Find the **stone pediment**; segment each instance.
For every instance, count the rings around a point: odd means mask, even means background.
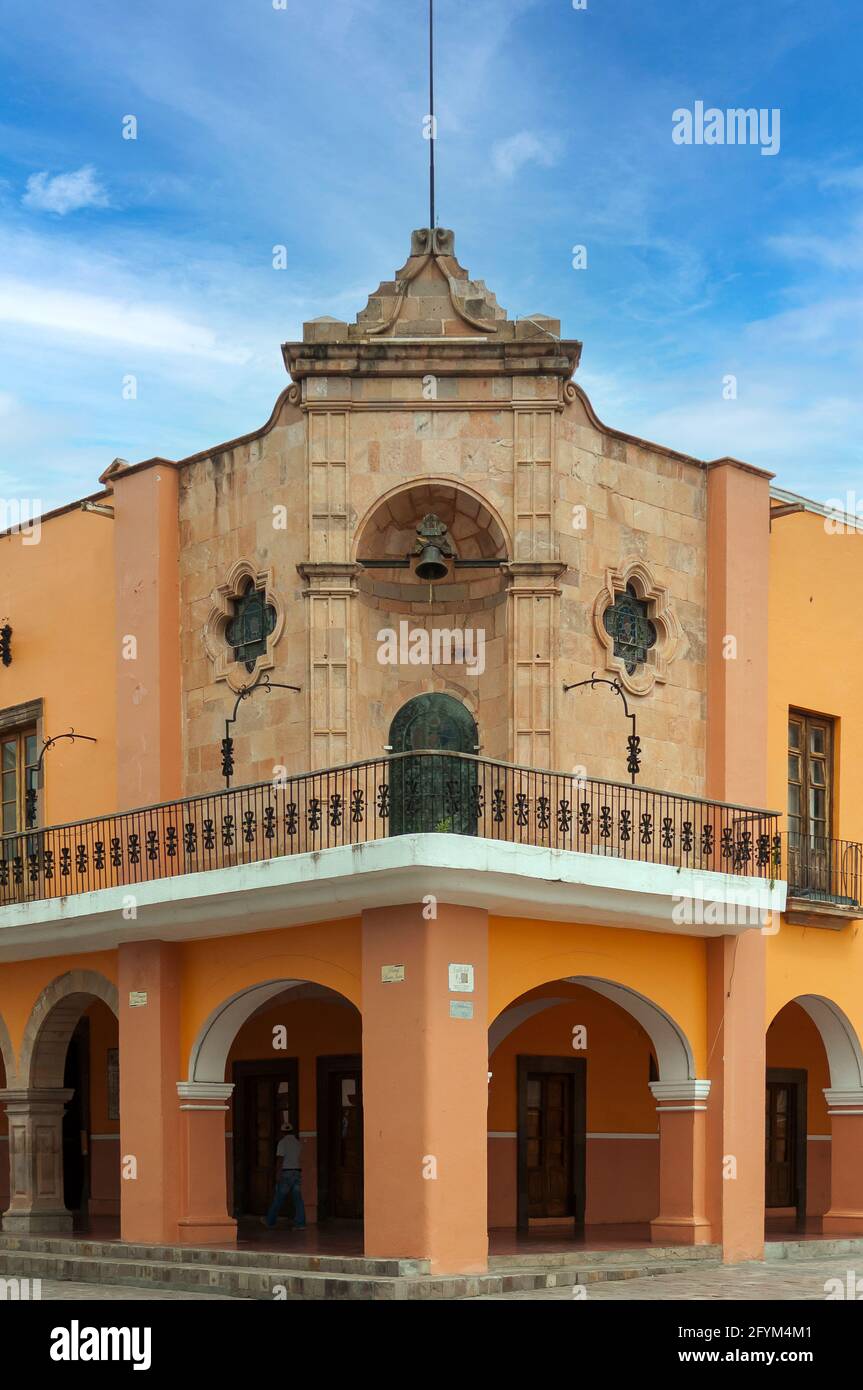
[[[304,343],[360,342],[386,339],[469,338],[503,340],[532,336],[560,337],[559,321],[543,317],[524,323],[511,321],[483,280],[474,280],[456,258],[453,230],[425,228],[413,231],[409,258],[390,281],[382,281],[352,324],[320,318],[304,325]]]

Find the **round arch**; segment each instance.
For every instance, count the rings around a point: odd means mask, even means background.
[[[697,1076],[692,1048],[684,1032],[671,1016],[651,1000],[631,988],[615,982],[589,976],[564,977],[559,983],[579,985],[605,997],[631,1015],[650,1037],[656,1056],[660,1082],[682,1082],[695,1080]],[[567,997],[551,996],[514,1003],[503,1010],[492,1023],[489,1030],[489,1054],[493,1052],[511,1032],[527,1019],[546,1009],[568,1002]]]
[[[376,498],[367,509],[355,530],[351,559],[356,562],[365,551],[369,538],[378,534],[383,529],[378,525],[379,515],[395,517],[400,510],[401,499],[408,499],[412,493],[416,499],[416,507],[420,512],[461,505],[467,510],[475,521],[481,522],[486,539],[480,549],[503,559],[512,556],[512,543],[508,528],[500,513],[487,498],[455,476],[436,475],[417,477],[401,482]]]
[[[407,700],[397,711],[390,724],[389,742],[395,753],[408,752],[415,748],[425,749],[438,747],[452,751],[472,753],[476,752],[477,726],[473,712],[467,705],[451,694],[437,691],[421,693]]]
[[[118,987],[98,972],[85,970],[73,970],[59,977],[46,986],[34,1004],[24,1032],[16,1078],[21,1088],[62,1088],[66,1055],[70,1039],[81,1014],[95,1000],[102,1000],[116,1017],[119,1017]]]
[[[212,1011],[202,1025],[191,1048],[188,1073],[189,1082],[223,1084],[228,1055],[237,1033],[252,1016],[281,994],[290,993],[307,997],[312,993],[317,997],[335,999],[352,1008],[357,1008],[352,1000],[334,990],[307,980],[283,978],[266,981],[244,988],[223,1001]]]
[[[796,1003],[809,1015],[819,1032],[827,1056],[832,1090],[837,1091],[863,1091],[863,1049],[855,1029],[847,1016],[839,1006],[826,997],[813,994],[803,994],[787,1000],[783,1008],[789,1003]]]

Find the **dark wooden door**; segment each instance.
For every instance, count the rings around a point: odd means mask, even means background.
[[[390,765],[390,834],[439,831],[475,835],[477,818],[477,763],[446,756],[413,757],[392,758]],[[439,692],[431,692],[414,698],[399,710],[391,724],[389,742],[393,754],[409,754],[413,751],[430,751],[437,754],[456,753],[475,755],[478,742],[477,726],[468,708],[452,696]]]
[[[800,1222],[805,1219],[806,1166],[805,1162],[806,1126],[806,1072],[794,1070],[768,1069],[766,1086],[765,1169],[765,1204],[767,1208],[795,1208]]]
[[[363,1211],[363,1123],[361,1070],[331,1072],[329,1081],[330,1095],[330,1187],[332,1216],[339,1218],[361,1218]]]
[[[89,1081],[90,1039],[89,1018],[82,1017],[74,1030],[67,1049],[64,1072],[64,1086],[72,1090],[73,1094],[64,1111],[62,1127],[64,1202],[67,1209],[75,1214],[76,1226],[85,1220],[88,1212],[90,1184],[90,1085]]]
[[[338,1056],[320,1056],[317,1065],[318,1124],[318,1219],[361,1219],[363,1214],[364,1151],[363,1144],[362,1064],[360,1055],[349,1054]]]
[[[584,1219],[585,1133],[585,1059],[519,1058],[519,1224],[523,1225],[531,1218],[570,1217],[579,1223]]]
[[[276,1175],[276,1147],[283,1135],[282,1122],[286,1114],[299,1134],[299,1116],[296,1059],[287,1058],[282,1061],[234,1063],[233,1072],[234,1084],[234,1212],[235,1216],[265,1215],[272,1199]],[[286,1207],[282,1215],[291,1215]]]

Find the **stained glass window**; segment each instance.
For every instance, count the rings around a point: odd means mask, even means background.
[[[226,627],[226,640],[233,649],[234,660],[245,664],[247,670],[251,673],[258,658],[266,653],[267,638],[274,631],[276,623],[276,609],[266,602],[265,594],[249,580],[245,592],[234,601],[234,615]]]
[[[656,627],[647,616],[648,602],[640,599],[631,583],[624,592],[617,593],[614,604],[606,609],[603,618],[605,629],[613,639],[613,654],[624,661],[627,674],[634,674],[638,666],[646,663],[648,651],[655,645],[657,638]]]

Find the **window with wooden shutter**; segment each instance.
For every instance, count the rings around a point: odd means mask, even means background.
[[[789,714],[788,753],[788,813],[789,831],[798,840],[823,841],[832,836],[833,766],[833,719],[792,710]]]
[[[0,735],[0,790],[2,794],[2,834],[12,834],[25,828],[25,803],[28,778],[35,780],[35,767],[37,760],[37,741],[35,729],[31,728],[6,732]]]

